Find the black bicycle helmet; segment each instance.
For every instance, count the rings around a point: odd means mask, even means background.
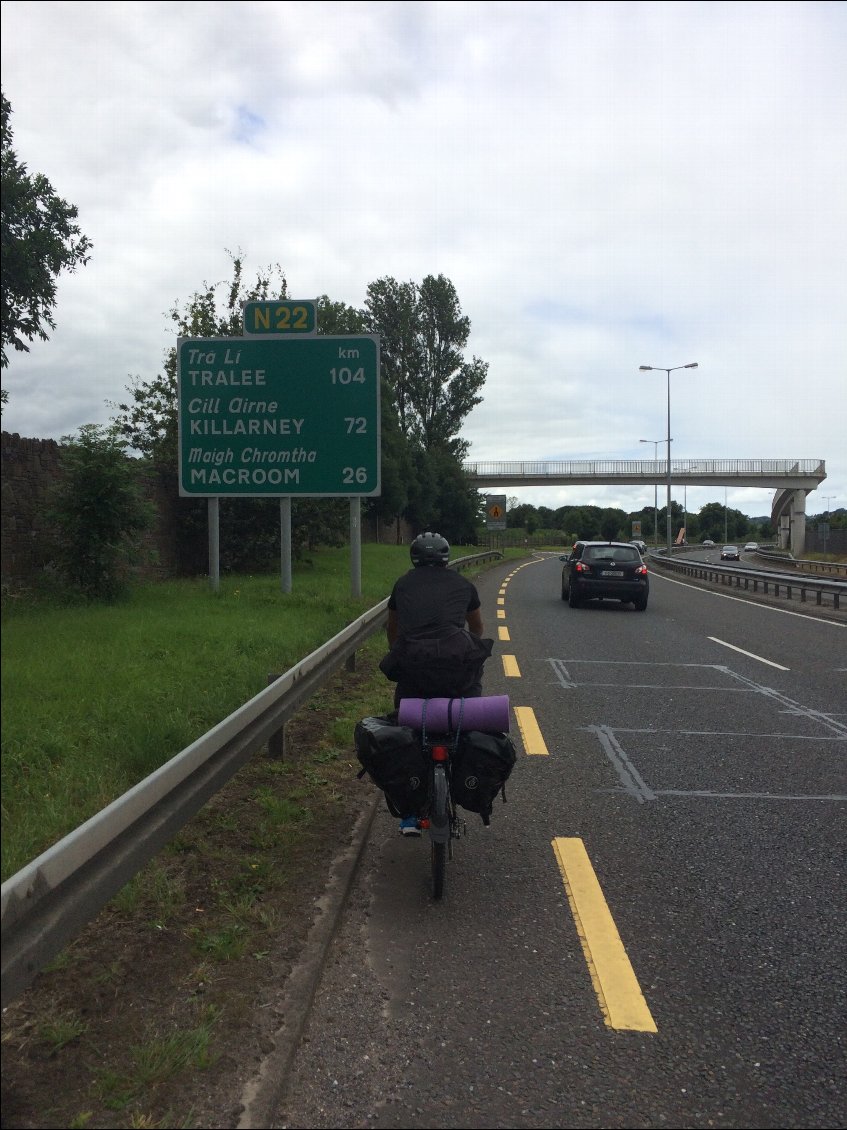
[[[411,560],[414,566],[445,566],[449,560],[450,545],[439,533],[426,532],[417,536],[411,544],[410,551]]]

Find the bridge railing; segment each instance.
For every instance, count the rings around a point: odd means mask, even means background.
[[[476,476],[499,475],[533,476],[636,475],[667,473],[667,460],[637,460],[498,461],[466,461],[462,468],[469,474]],[[824,461],[819,459],[695,459],[671,459],[671,475],[700,474],[731,475],[735,474],[771,476],[776,475],[825,475]]]

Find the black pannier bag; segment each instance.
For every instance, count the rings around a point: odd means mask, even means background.
[[[355,725],[354,740],[358,759],[362,766],[361,776],[367,773],[377,786],[384,791],[389,808],[395,815],[402,817],[422,814],[426,807],[428,788],[428,763],[422,748],[420,736],[411,728],[394,724],[391,719],[384,717],[365,717]]]
[[[504,786],[516,762],[516,751],[511,739],[506,733],[489,733],[471,730],[462,733],[451,760],[451,790],[456,804],[465,809],[480,814],[485,825],[489,825],[494,799],[502,791],[505,800]]]

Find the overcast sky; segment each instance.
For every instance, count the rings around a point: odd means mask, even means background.
[[[260,3],[62,3],[2,2],[2,88],[12,107],[13,145],[18,158],[79,210],[79,225],[94,245],[89,265],[60,279],[52,338],[13,355],[2,379],[9,396],[2,429],[28,437],[60,439],[87,423],[108,423],[133,378],[154,379],[174,338],[166,314],[208,283],[231,278],[230,252],[243,252],[249,282],[263,266],[280,264],[292,298],[328,297],[362,308],[368,283],[389,275],[402,282],[442,274],[451,279],[472,329],[467,352],[490,365],[483,398],[462,429],[473,460],[651,459],[667,434],[667,376],[638,366],[700,365],[670,374],[673,457],[825,459],[828,477],[807,502],[809,514],[847,505],[847,7],[832,2],[678,3]],[[537,504],[653,505],[653,487],[642,490],[580,487],[507,492]],[[773,491],[729,490],[729,504],[750,515],[769,514]],[[723,490],[689,489],[688,509],[723,500]]]

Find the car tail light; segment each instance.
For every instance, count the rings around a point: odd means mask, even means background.
[[[636,575],[643,576],[647,575],[648,569],[646,565],[642,564],[636,568],[635,573]]]
[[[587,573],[591,571],[590,566],[580,561],[581,562],[577,562],[575,569],[577,573]]]

